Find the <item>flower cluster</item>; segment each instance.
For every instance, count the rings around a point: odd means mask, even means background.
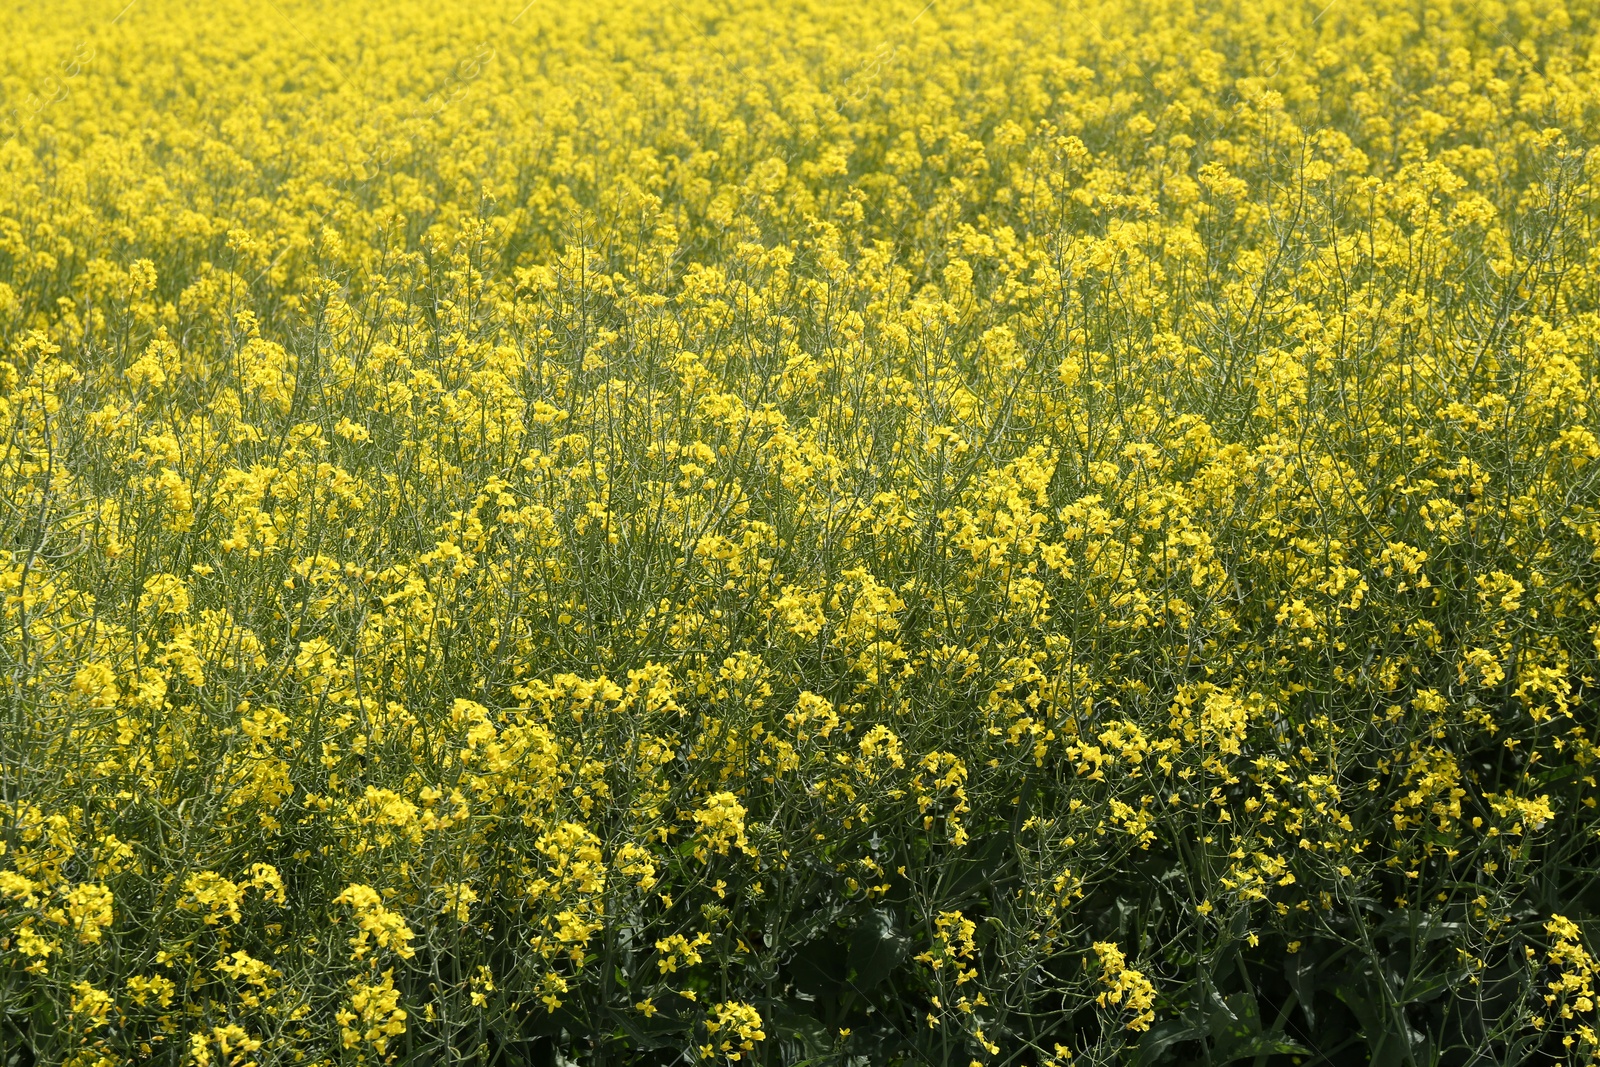
[[[1155,990],[1145,974],[1127,966],[1126,956],[1116,943],[1097,942],[1092,946],[1100,966],[1100,980],[1105,989],[1095,998],[1099,1006],[1120,1011],[1129,1017],[1125,1025],[1128,1030],[1147,1031],[1156,1015],[1152,1009],[1155,999]]]

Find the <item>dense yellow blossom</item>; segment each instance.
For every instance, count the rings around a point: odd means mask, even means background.
[[[500,1062],[962,1064],[1599,1061],[1594,873],[1600,861],[1600,9],[1594,0],[1101,0],[598,3],[30,1],[0,11],[0,896],[0,1060],[81,1067]]]
[[[1126,957],[1115,943],[1096,942],[1092,947],[1100,965],[1100,979],[1104,989],[1096,998],[1097,1004],[1123,1014],[1127,1018],[1126,1029],[1138,1031],[1148,1030],[1155,1016],[1151,1009],[1155,999],[1155,991],[1147,977],[1141,972],[1127,966]]]

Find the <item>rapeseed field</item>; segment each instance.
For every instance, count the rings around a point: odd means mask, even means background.
[[[0,996],[3,1067],[718,1064],[865,1067],[1580,1064],[1600,1061],[1600,425],[1600,8],[1594,0],[662,0],[211,0],[26,0],[0,16]]]

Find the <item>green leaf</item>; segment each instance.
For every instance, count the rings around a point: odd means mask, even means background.
[[[847,959],[847,967],[851,975],[850,980],[857,990],[865,992],[888,978],[910,954],[910,940],[898,932],[896,918],[893,912],[883,907],[870,910],[855,930],[850,942]]]
[[[1304,951],[1285,957],[1284,966],[1285,976],[1303,1011],[1308,1024],[1314,1028],[1316,1021],[1313,998],[1316,986],[1315,978],[1316,966],[1310,952]]]
[[[1203,1028],[1181,1019],[1167,1019],[1157,1023],[1141,1037],[1138,1048],[1139,1064],[1143,1067],[1153,1067],[1170,1046],[1184,1041],[1202,1038],[1207,1033]]]

